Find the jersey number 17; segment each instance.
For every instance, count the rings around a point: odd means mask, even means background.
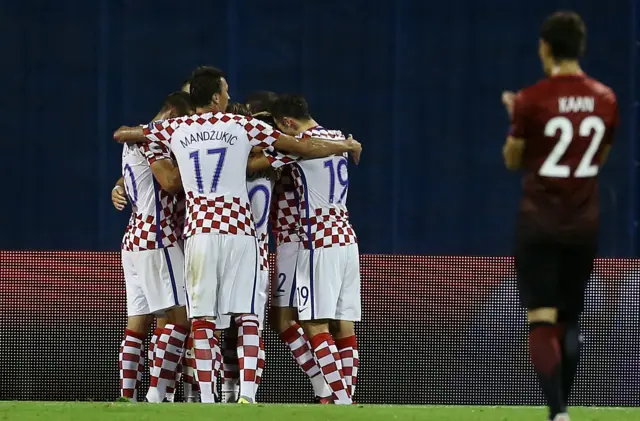
[[[541,166],[538,173],[540,176],[558,178],[567,178],[571,176],[571,170],[569,166],[559,164],[559,162],[565,154],[570,144],[574,139],[573,123],[567,118],[562,116],[557,116],[548,121],[545,126],[544,133],[546,137],[554,137],[560,131],[559,139],[549,155]],[[578,166],[574,172],[573,176],[577,178],[595,177],[599,171],[599,166],[592,163],[594,157],[604,136],[606,127],[602,119],[596,116],[588,116],[582,120],[579,126],[579,136],[583,137],[587,137],[593,134],[590,144],[580,161]]]

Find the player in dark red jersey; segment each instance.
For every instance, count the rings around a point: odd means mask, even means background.
[[[547,78],[515,94],[509,92],[503,93],[503,101],[511,117],[511,130],[503,149],[505,164],[511,170],[521,169],[523,174],[523,194],[517,218],[515,261],[521,301],[528,312],[530,356],[550,410],[550,420],[568,421],[567,404],[579,360],[580,337],[578,323],[583,308],[584,292],[591,273],[597,249],[599,214],[598,173],[610,149],[618,119],[616,97],[610,88],[583,73],[578,62],[585,49],[586,29],[583,20],[574,12],[556,12],[547,19],[542,26],[539,53]]]

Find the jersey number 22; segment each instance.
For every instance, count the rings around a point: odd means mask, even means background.
[[[558,178],[567,178],[571,176],[571,170],[569,166],[558,164],[574,138],[573,126],[571,122],[568,118],[561,116],[557,116],[548,121],[545,126],[544,133],[546,137],[554,137],[559,129],[560,136],[558,141],[538,171],[539,176]],[[596,116],[589,116],[582,120],[579,126],[579,136],[584,137],[588,137],[593,132],[593,136],[591,142],[574,173],[573,176],[577,178],[582,178],[593,177],[597,175],[599,170],[598,166],[592,163],[594,157],[604,136],[606,127],[602,119]]]

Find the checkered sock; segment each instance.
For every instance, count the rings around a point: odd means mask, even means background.
[[[325,380],[333,392],[334,403],[339,404],[352,404],[342,370],[340,356],[333,339],[330,333],[325,332],[316,335],[310,340],[316,359],[320,367]]]
[[[124,337],[121,343],[119,354],[119,363],[120,385],[121,397],[127,398],[133,400],[137,398],[137,387],[139,383],[140,363],[144,364],[143,355],[143,342],[146,335],[126,329]]]
[[[219,372],[222,358],[215,331],[216,327],[214,322],[202,320],[197,320],[192,323],[192,330],[194,338],[194,348],[195,372],[200,390],[202,403],[215,403],[215,397],[217,381],[217,377]]]
[[[144,366],[145,360],[144,355],[144,351],[142,351],[140,357],[140,361],[138,367],[137,380],[137,384],[140,385],[142,380],[143,375],[145,371],[145,364]],[[134,392],[133,401],[136,402],[138,394],[137,388]]]
[[[258,331],[259,324],[257,315],[253,314],[246,314],[236,318],[236,325],[238,328],[238,338],[237,351],[240,374],[240,395],[251,402],[255,402],[256,392],[256,372],[258,368],[258,359],[260,347],[260,341]]]
[[[347,385],[350,396],[353,398],[357,381],[358,368],[359,364],[359,354],[356,336],[352,336],[336,340],[336,346],[339,352],[345,381]]]
[[[175,396],[175,390],[180,381],[182,377],[183,366],[182,363],[179,363],[176,370],[175,376],[173,380],[169,380],[167,387],[166,398],[168,402],[174,402]]]
[[[266,357],[264,345],[264,341],[262,337],[262,332],[259,332],[260,337],[259,338],[259,343],[260,347],[258,357],[258,364],[256,372],[256,392],[259,385],[261,381],[262,376],[265,366],[265,357]]]
[[[155,359],[155,348],[157,343],[158,337],[162,334],[163,330],[163,328],[156,328],[153,333],[152,338],[149,344],[148,351],[148,356],[149,368],[150,372],[152,371]]]
[[[197,382],[195,379],[195,372],[194,370],[195,364],[193,352],[193,333],[191,332],[187,339],[183,363],[183,377],[184,399],[186,401],[195,399],[197,396]]]
[[[224,339],[222,347],[223,363],[222,403],[233,403],[237,402],[239,395],[239,374],[237,347],[237,328],[234,326],[225,331]]]
[[[287,345],[300,368],[309,376],[316,396],[323,398],[330,397],[332,393],[325,381],[323,376],[310,348],[307,338],[302,328],[297,323],[280,334],[280,338]]]
[[[149,402],[158,403],[163,401],[166,396],[167,388],[175,378],[178,366],[184,353],[184,346],[189,330],[181,326],[172,324],[166,324],[163,330],[163,334],[159,335],[155,350],[155,357],[154,366],[150,376],[150,387],[146,397]]]

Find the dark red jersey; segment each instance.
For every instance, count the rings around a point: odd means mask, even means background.
[[[561,75],[551,77],[519,92],[515,99],[512,119],[511,136],[525,140],[525,148],[522,161],[523,179],[523,191],[518,220],[518,227],[534,234],[569,242],[597,235],[599,218],[599,202],[597,182],[604,147],[612,143],[618,122],[617,98],[609,87],[585,75]]]

